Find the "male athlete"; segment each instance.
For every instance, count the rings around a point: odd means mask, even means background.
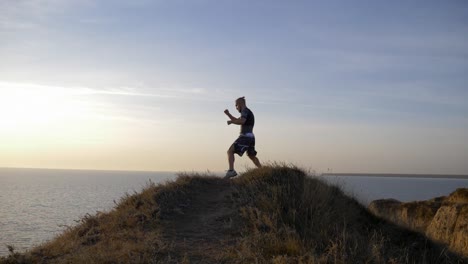
[[[241,117],[237,118],[231,115],[227,109],[223,112],[228,116],[230,120],[226,121],[228,125],[233,124],[240,125],[240,135],[236,141],[231,145],[227,152],[228,155],[229,169],[226,174],[225,178],[229,178],[233,177],[237,175],[237,173],[234,169],[234,161],[235,159],[234,154],[237,154],[242,157],[245,151],[249,157],[257,167],[261,167],[260,160],[256,157],[257,153],[255,149],[255,137],[253,133],[254,121],[254,115],[250,109],[246,107],[245,97],[239,97],[235,102],[236,109],[241,113]]]

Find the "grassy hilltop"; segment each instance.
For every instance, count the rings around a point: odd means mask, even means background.
[[[467,260],[455,255],[442,246],[432,242],[422,235],[397,226],[373,215],[355,200],[347,196],[338,188],[327,184],[294,167],[275,165],[249,171],[231,180],[224,180],[213,175],[181,174],[177,180],[163,184],[150,184],[140,193],[126,196],[109,212],[85,216],[78,225],[67,230],[51,241],[22,254],[12,251],[9,256],[0,259],[0,263],[462,263]]]

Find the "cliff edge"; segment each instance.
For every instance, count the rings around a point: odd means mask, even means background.
[[[446,244],[450,249],[463,255],[468,257],[468,188],[460,188],[447,196],[439,197],[425,201],[419,201],[403,203],[393,199],[375,200],[369,206],[369,210],[376,215],[390,220],[393,222],[418,231],[425,234],[430,238],[436,241]]]

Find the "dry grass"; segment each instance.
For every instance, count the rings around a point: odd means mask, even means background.
[[[246,220],[246,227],[240,248],[236,257],[247,263],[387,263],[463,263],[461,259],[440,246],[428,240],[420,234],[396,226],[374,216],[354,199],[347,196],[339,189],[307,175],[303,170],[290,166],[275,165],[249,171],[237,180],[239,194],[237,195],[241,214]]]
[[[51,241],[22,254],[15,253],[12,249],[8,257],[0,258],[0,263],[461,263],[465,261],[419,234],[398,227],[372,215],[354,199],[346,196],[340,189],[309,176],[302,170],[292,166],[274,165],[248,171],[234,180],[226,181],[211,175],[182,175],[175,181],[157,185],[150,183],[141,193],[125,196],[111,212],[85,216],[77,226],[67,230]],[[209,225],[203,225],[205,220],[211,221]]]
[[[444,202],[453,203],[468,203],[468,188],[460,188],[458,189],[449,195],[448,199]]]

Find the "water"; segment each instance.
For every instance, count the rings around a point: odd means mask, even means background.
[[[330,175],[320,177],[328,182],[341,187],[347,194],[356,198],[361,203],[366,206],[372,201],[378,199],[385,199],[392,198],[404,202],[422,200],[426,200],[441,196],[446,196],[458,188],[468,188],[468,176],[456,178],[445,177],[441,178],[433,177],[422,177],[419,175],[416,177],[409,175],[403,177],[395,176],[386,176],[368,175],[364,176],[352,175],[340,175],[338,176]]]
[[[77,170],[12,169],[11,169],[0,168],[0,255],[8,254],[6,245],[13,245],[19,252],[52,238],[69,226],[75,225],[78,220],[88,213],[94,214],[98,211],[107,211],[113,208],[118,201],[127,193],[131,194],[142,189],[150,180],[155,183],[162,182],[176,177],[174,173],[162,172],[83,171]]]
[[[12,245],[19,251],[23,251],[50,239],[61,232],[68,226],[72,226],[86,214],[94,214],[98,211],[110,211],[125,193],[132,193],[140,191],[150,180],[155,183],[163,182],[175,178],[176,174],[168,172],[128,172],[106,171],[53,170],[31,169],[10,169],[0,168],[0,255],[7,255],[6,245]],[[384,198],[395,198],[402,201],[423,200],[448,194],[457,188],[468,187],[468,178],[460,179],[445,178],[399,177],[351,176],[347,175],[333,176],[328,175],[320,177],[340,186],[349,194],[353,195],[362,203],[366,205],[372,200]]]

